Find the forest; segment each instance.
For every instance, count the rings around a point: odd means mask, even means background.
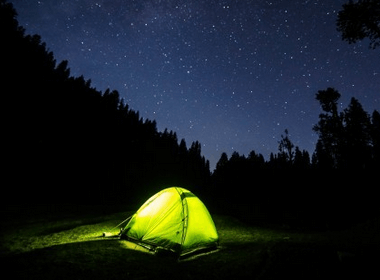
[[[0,0],[0,28],[2,36],[1,53],[2,92],[3,168],[2,186],[5,186],[2,197],[5,203],[20,203],[127,204],[133,210],[152,194],[166,187],[175,185],[190,189],[199,196],[212,211],[234,215],[249,222],[284,224],[296,223],[304,226],[320,228],[337,227],[366,220],[379,214],[376,198],[378,179],[376,172],[380,169],[380,113],[375,110],[371,115],[365,111],[358,100],[353,97],[347,108],[339,112],[337,104],[341,95],[334,87],[318,91],[315,95],[321,106],[321,113],[313,129],[319,136],[315,151],[312,155],[293,144],[286,129],[280,138],[277,152],[273,152],[268,160],[254,151],[245,156],[235,152],[229,159],[226,153],[222,154],[214,171],[210,172],[209,161],[202,155],[200,142],[196,141],[188,145],[184,139],[179,140],[175,132],[167,129],[163,132],[158,132],[155,120],[144,119],[138,112],[129,108],[117,91],[108,89],[102,92],[91,86],[91,80],[71,76],[67,61],[57,62],[39,35],[25,35],[25,29],[18,24],[17,14],[12,5],[4,0]]]
[[[4,133],[3,149],[6,154],[6,175],[11,180],[5,180],[8,192],[13,193],[15,202],[25,198],[44,203],[49,198],[53,202],[103,203],[117,201],[131,201],[137,191],[145,196],[151,192],[159,190],[163,185],[204,186],[204,178],[210,178],[209,164],[201,154],[201,146],[199,142],[190,143],[189,148],[183,138],[180,142],[173,131],[157,132],[156,121],[144,120],[136,111],[129,109],[116,90],[101,92],[90,86],[92,82],[81,77],[71,77],[67,60],[57,63],[53,55],[42,41],[39,35],[25,35],[25,30],[17,24],[16,13],[11,4],[1,1],[0,27],[3,41],[1,54],[2,86],[2,103],[6,113],[3,123]]]

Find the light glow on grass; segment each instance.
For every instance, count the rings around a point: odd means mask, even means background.
[[[365,227],[340,232],[307,232],[296,230],[286,230],[262,228],[247,225],[229,216],[212,215],[219,232],[220,245],[216,251],[187,256],[179,261],[164,252],[154,257],[148,249],[126,240],[120,240],[116,235],[119,229],[115,227],[123,218],[132,214],[123,212],[105,216],[95,215],[88,218],[44,219],[37,222],[23,221],[16,224],[14,220],[4,224],[0,236],[0,248],[4,273],[18,279],[56,279],[58,274],[62,279],[174,279],[183,274],[185,278],[200,279],[254,279],[259,278],[274,279],[287,277],[301,279],[315,278],[315,271],[319,272],[320,279],[326,279],[332,275],[341,275],[341,268],[348,269],[352,267],[345,264],[343,257],[349,255],[360,261],[363,255],[365,261],[370,260],[361,252],[369,253],[378,251],[379,237],[379,221],[369,224]],[[374,275],[367,264],[366,269],[359,269],[358,279],[370,279],[370,272]],[[372,268],[376,268],[377,258],[370,262]],[[344,275],[352,276],[349,269]],[[108,237],[103,237],[103,232],[109,233]]]

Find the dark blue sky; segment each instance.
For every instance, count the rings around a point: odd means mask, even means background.
[[[140,111],[140,116],[157,121],[159,130],[167,128],[176,132],[179,139],[185,138],[188,145],[197,139],[201,142],[203,155],[210,160],[212,170],[223,151],[230,155],[235,151],[246,155],[252,150],[262,153],[267,160],[271,151],[277,153],[279,140],[285,129],[289,130],[291,140],[302,149],[313,152],[317,138],[311,127],[318,122],[318,116],[321,110],[315,96],[318,90],[334,87],[342,94],[341,109],[346,108],[351,97],[356,97],[368,113],[380,108],[380,49],[370,50],[368,40],[352,45],[342,41],[335,25],[337,14],[346,0],[261,1],[235,0],[138,0],[75,0],[59,1],[13,0],[20,24],[25,27],[28,34],[40,34],[58,61],[67,59],[73,76],[84,75],[99,90],[104,91],[108,88],[117,90],[133,110]]]

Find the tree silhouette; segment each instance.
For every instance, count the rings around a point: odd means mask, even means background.
[[[348,108],[344,110],[343,116],[344,124],[344,133],[342,141],[341,155],[341,168],[364,169],[370,164],[371,153],[371,149],[370,145],[371,141],[370,128],[371,124],[369,114],[363,110],[362,106],[356,98],[352,98]]]
[[[373,150],[372,155],[372,163],[371,167],[374,171],[379,170],[380,166],[380,113],[376,110],[375,110],[372,115],[371,122],[371,134]]]
[[[338,115],[337,102],[341,96],[339,92],[333,88],[326,88],[328,89],[318,91],[316,98],[320,103],[322,108],[326,113],[319,116],[320,119],[317,125],[313,126],[313,130],[319,134],[319,138],[316,147],[316,153],[318,161],[317,165],[329,168],[336,168],[339,160],[340,153],[339,149],[343,126],[342,121],[342,117]]]
[[[375,124],[371,124],[370,117],[356,98],[352,98],[348,107],[339,114],[336,106],[340,95],[335,89],[329,88],[327,90],[319,91],[315,98],[320,101],[322,108],[326,113],[320,115],[319,123],[312,128],[319,134],[319,138],[316,147],[315,153],[313,157],[313,164],[319,168],[348,169],[363,170],[369,168],[373,161],[372,159],[375,154],[376,132]]]
[[[221,155],[221,156],[216,165],[216,170],[221,170],[226,167],[226,166],[228,162],[228,157],[226,153],[224,151]]]
[[[308,152],[309,151],[303,150],[302,152],[298,146],[295,147],[293,166],[296,170],[308,170],[310,167],[310,156]]]
[[[370,48],[374,49],[380,45],[380,2],[377,0],[360,0],[355,3],[351,0],[349,2],[343,5],[343,10],[338,13],[337,26],[338,31],[342,32],[342,39],[350,43],[355,43],[367,37],[370,41]]]
[[[262,154],[258,154],[254,151],[252,150],[249,154],[247,158],[249,163],[253,169],[255,169],[259,170],[264,169],[265,162],[264,158]]]
[[[279,152],[280,150],[279,156],[285,163],[289,163],[289,165],[292,165],[294,156],[294,150],[293,152],[294,145],[291,141],[289,137],[289,134],[287,129],[285,129],[285,136],[283,135],[281,135],[281,139],[279,142]]]

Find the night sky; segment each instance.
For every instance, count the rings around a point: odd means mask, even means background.
[[[315,96],[318,90],[334,87],[342,94],[340,109],[346,108],[351,97],[356,97],[368,113],[380,108],[380,49],[369,49],[369,40],[351,45],[341,40],[341,35],[336,29],[337,14],[348,0],[286,0],[258,1],[240,0],[124,0],[45,0],[12,0],[17,11],[19,24],[26,28],[26,34],[39,34],[58,62],[68,60],[72,76],[82,76],[92,80],[92,86],[104,92],[107,88],[117,90],[131,108],[140,112],[141,117],[157,121],[157,126],[160,131],[167,128],[176,132],[179,139],[185,138],[188,146],[197,139],[202,145],[202,154],[211,162],[211,172],[223,151],[230,156],[234,151],[247,155],[252,149],[269,159],[270,152],[277,153],[280,136],[287,129],[294,144],[313,153],[317,136],[311,129],[317,122],[321,110]]]

